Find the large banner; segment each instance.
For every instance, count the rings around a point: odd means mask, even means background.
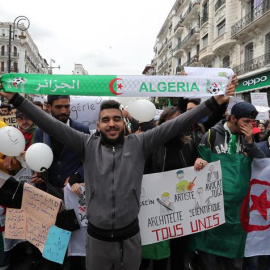
[[[222,179],[220,163],[218,160],[217,162],[209,163],[204,169],[199,172],[194,171],[193,167],[176,170],[160,173],[144,175],[141,193],[141,208],[139,218],[141,231],[142,245],[150,244],[207,230],[219,226],[225,222],[222,183]]]
[[[107,76],[95,75],[59,75],[37,74],[19,74],[11,73],[2,75],[1,79],[1,83],[5,91],[10,92],[29,93],[33,94],[66,95],[97,96],[141,97],[152,97],[156,96],[175,97],[207,97],[219,94],[224,94],[229,80],[226,76],[227,72],[216,72],[216,76],[200,76],[197,70],[197,76],[137,76],[115,75]]]

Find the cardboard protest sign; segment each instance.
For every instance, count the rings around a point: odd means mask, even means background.
[[[61,229],[55,226],[51,226],[49,231],[43,253],[43,257],[51,261],[58,262],[56,263],[62,264],[64,260],[65,255],[68,245],[71,233],[71,232]]]
[[[0,116],[0,121],[5,122],[8,126],[12,126],[16,127],[18,126],[17,123],[16,116],[14,115],[8,115],[6,116]]]
[[[196,172],[193,167],[176,170],[160,173],[144,175],[142,186],[140,203],[141,207],[139,215],[139,219],[141,231],[142,245],[150,244],[170,239],[199,232],[213,228],[225,223],[221,171],[220,162],[214,162],[208,164],[202,171]]]
[[[7,208],[6,228],[6,232],[5,237],[12,239],[26,239],[38,248],[42,253],[44,248],[50,226],[55,224],[57,214],[58,214],[61,204],[61,200],[53,196],[26,183],[25,182],[23,192],[22,205],[21,209],[11,209]]]

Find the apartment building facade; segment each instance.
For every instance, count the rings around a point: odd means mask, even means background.
[[[14,40],[10,39],[10,35],[12,35],[13,30],[10,31],[10,24],[13,29],[13,23],[5,22],[1,22],[0,25],[0,75],[4,74],[9,72],[9,44],[11,45],[10,56],[11,61],[10,68],[10,72],[17,73],[33,73],[31,74],[39,73],[43,73],[48,74],[49,66],[46,60],[40,54],[38,48],[32,39],[28,31],[21,32],[16,25],[14,33]]]
[[[82,64],[76,64],[75,62],[75,66],[73,71],[72,72],[73,75],[88,75],[88,71],[85,70]]]
[[[173,75],[178,74],[187,66],[216,67],[231,67],[238,76],[239,84],[237,91],[237,95],[241,96],[244,100],[250,101],[250,92],[267,92],[268,100],[270,105],[270,0],[176,0],[162,27],[157,36],[154,48],[154,57],[151,62],[144,70],[143,74],[152,75]]]

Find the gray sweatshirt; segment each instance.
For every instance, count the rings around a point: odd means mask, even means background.
[[[80,156],[84,166],[84,177],[86,189],[87,215],[88,222],[101,229],[109,230],[113,230],[125,227],[132,223],[138,216],[140,205],[139,201],[144,167],[146,158],[157,146],[162,145],[167,141],[174,137],[181,135],[185,135],[188,128],[210,113],[218,109],[218,105],[214,98],[210,99],[191,110],[183,114],[178,117],[144,133],[137,135],[133,134],[126,137],[123,143],[115,146],[101,144],[101,137],[82,133],[71,128],[52,117],[35,106],[30,102],[17,94],[9,101],[16,107],[33,121],[45,132],[51,135],[71,148]],[[40,156],[42,159],[42,152]]]

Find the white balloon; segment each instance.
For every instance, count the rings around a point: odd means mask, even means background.
[[[25,147],[25,139],[22,133],[16,128],[11,126],[7,126],[0,129],[0,152],[5,155],[8,156],[19,156],[22,151],[24,151]]]
[[[144,99],[140,100],[137,100],[132,103],[129,104],[128,110],[132,117],[139,121],[140,122],[147,122],[151,120],[155,117],[156,112],[156,108],[154,104],[151,101]]]
[[[33,170],[39,172],[43,171],[42,168],[46,168],[47,169],[51,166],[53,159],[53,153],[50,147],[47,145],[43,143],[35,143],[28,148],[25,155],[26,162],[29,167]]]
[[[128,105],[136,100],[138,99],[135,97],[117,97],[113,99],[115,100],[124,106],[130,106]]]

